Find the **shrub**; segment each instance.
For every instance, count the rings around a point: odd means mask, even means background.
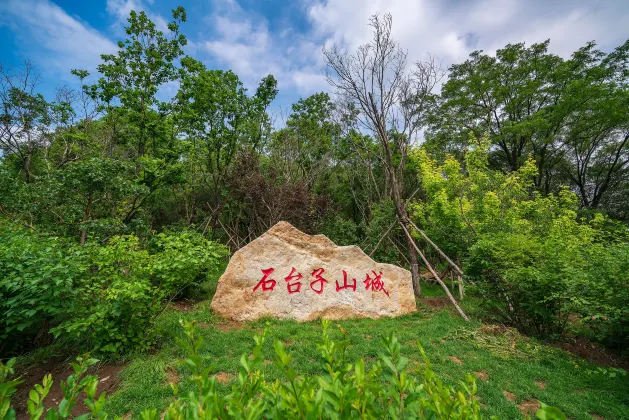
[[[324,320],[322,342],[318,347],[326,374],[305,378],[298,376],[291,365],[291,356],[278,339],[274,341],[275,363],[283,375],[284,380],[267,383],[260,368],[263,362],[262,348],[267,332],[254,337],[255,346],[251,358],[244,354],[240,357],[241,367],[236,383],[228,394],[219,394],[215,377],[210,377],[208,368],[203,370],[201,357],[198,352],[203,340],[196,335],[194,323],[183,323],[191,356],[184,362],[192,372],[193,390],[179,395],[177,384],[171,384],[177,398],[162,414],[156,409],[145,409],[141,415],[142,420],[227,418],[248,419],[268,418],[277,419],[300,418],[307,419],[334,418],[338,419],[361,418],[481,419],[480,404],[476,395],[475,379],[470,374],[456,386],[446,386],[436,375],[420,344],[418,348],[425,362],[409,370],[408,359],[400,354],[400,344],[392,334],[382,338],[382,351],[377,362],[368,370],[361,358],[353,364],[346,359],[347,340],[333,341],[328,334],[329,322]],[[61,385],[65,395],[59,406],[48,409],[46,419],[67,418],[81,391],[86,395],[85,404],[91,412],[83,418],[106,418],[103,408],[105,395],[96,396],[97,376],[85,376],[88,367],[97,361],[81,356],[73,366],[75,372]],[[53,379],[47,374],[42,385],[38,385],[29,393],[28,410],[34,420],[40,418],[44,412],[43,401],[49,390]],[[555,420],[566,419],[559,409],[542,404],[536,416],[541,419]],[[0,375],[0,389],[15,389],[16,381],[8,381],[6,376]],[[10,407],[0,392],[0,407]]]
[[[68,303],[73,301],[77,292],[73,287],[80,276],[80,268],[77,263],[66,251],[69,245],[65,240],[53,237],[40,237],[31,230],[8,224],[0,224],[0,354],[12,353],[22,349],[30,343],[46,341],[48,329],[62,320],[68,309]]]
[[[359,233],[358,235],[359,226],[354,221],[346,219],[336,214],[334,217],[330,218],[324,223],[322,225],[322,233],[335,243],[342,246],[358,244]]]
[[[58,339],[68,339],[77,341],[87,348],[101,353],[118,354],[131,350],[144,350],[153,343],[151,331],[156,314],[160,311],[164,300],[171,299],[191,285],[204,280],[207,273],[214,271],[227,253],[225,247],[207,240],[197,233],[185,231],[156,234],[147,250],[136,236],[114,236],[105,243],[90,241],[83,247],[52,237],[47,237],[13,225],[7,225],[0,233],[0,334],[2,355],[13,353],[37,337],[48,337],[49,331]]]
[[[473,140],[465,158],[465,170],[454,157],[447,157],[440,166],[422,150],[415,151],[427,199],[413,208],[413,216],[421,222],[431,236],[447,235],[451,238],[446,244],[448,249],[462,255],[466,276],[475,283],[476,289],[484,298],[482,303],[495,316],[527,333],[547,337],[564,332],[570,314],[579,314],[598,329],[600,339],[627,343],[627,313],[629,278],[627,272],[627,242],[618,237],[611,241],[603,226],[608,222],[600,213],[589,220],[578,218],[578,201],[576,195],[566,189],[544,197],[536,193],[532,180],[537,173],[535,163],[530,159],[519,170],[506,174],[488,169],[488,145],[486,140]]]
[[[207,274],[213,272],[220,266],[221,262],[228,254],[227,248],[220,244],[208,240],[197,232],[184,230],[179,232],[170,232],[157,234],[151,240],[148,248],[150,255],[151,270],[155,285],[159,287],[162,292],[171,297],[177,296],[192,285],[202,283],[206,278]]]
[[[590,326],[596,337],[610,347],[625,349],[629,346],[629,243],[616,238],[609,241],[600,241],[588,248],[585,256],[587,263],[584,269],[584,280],[580,287],[579,301],[576,310],[585,324]]]
[[[75,285],[76,297],[69,305],[69,313],[67,319],[51,331],[58,337],[68,336],[83,341],[88,347],[103,353],[119,354],[130,349],[144,350],[152,344],[151,330],[153,321],[164,295],[151,281],[151,267],[149,253],[140,247],[139,239],[134,236],[113,237],[105,247],[97,242],[92,242],[82,249],[75,250],[75,258],[81,261],[85,269],[80,283]]]
[[[208,240],[198,233],[185,231],[172,233],[162,233],[155,235],[147,249],[142,248],[139,239],[134,236],[124,236],[114,237],[104,246],[96,242],[89,243],[79,254],[89,265],[82,283],[78,287],[78,293],[72,311],[72,317],[53,330],[56,335],[69,335],[88,342],[90,348],[103,352],[119,354],[129,350],[144,350],[153,344],[152,329],[156,314],[161,310],[161,302],[173,298],[189,286],[202,280],[207,273],[215,269],[227,253],[226,248]]]

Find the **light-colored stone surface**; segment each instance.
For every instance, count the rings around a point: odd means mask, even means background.
[[[264,234],[236,252],[231,259],[225,272],[219,280],[217,290],[210,307],[220,316],[237,321],[255,320],[265,316],[306,321],[318,318],[339,319],[355,317],[373,318],[399,316],[416,310],[410,272],[395,265],[376,263],[357,246],[338,246],[323,235],[307,235],[285,222],[280,222]],[[344,288],[343,269],[347,274],[347,284],[353,287],[355,280],[355,291],[350,287]],[[268,273],[270,268],[274,270],[266,277],[267,283],[259,284],[264,276],[263,269]],[[327,283],[317,281],[316,274],[326,279]],[[380,274],[383,288],[375,281]],[[368,275],[371,280],[365,283]],[[298,273],[303,277],[298,280]],[[302,283],[300,288],[295,283]]]

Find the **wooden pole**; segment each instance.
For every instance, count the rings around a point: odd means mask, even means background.
[[[378,248],[382,241],[389,233],[395,225],[396,223],[395,221],[386,231],[381,237],[376,245],[372,251],[370,252],[369,257],[372,257],[375,252]]]
[[[404,225],[400,222],[402,228],[409,239],[416,251],[420,256],[424,263],[441,286],[445,290],[446,294],[457,310],[462,317],[467,321],[470,320],[460,307],[454,298],[445,284],[437,274],[424,255],[415,243],[410,234]]]
[[[425,240],[436,249],[439,254],[456,270],[458,274],[462,276],[463,272],[458,265],[443,252],[429,237],[410,220],[409,221],[412,227],[416,229]]]

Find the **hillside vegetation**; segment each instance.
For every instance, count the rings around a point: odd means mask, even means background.
[[[45,384],[29,395],[19,390],[18,412],[54,418],[68,418],[79,394],[87,394],[85,416],[104,419],[104,413],[159,418],[170,404],[168,418],[259,417],[472,418],[493,415],[511,419],[523,414],[549,418],[573,418],[629,418],[625,364],[629,333],[629,41],[610,52],[600,51],[592,41],[565,59],[549,52],[550,40],[536,45],[510,44],[491,55],[478,51],[445,70],[434,57],[413,64],[391,36],[392,16],[372,16],[373,39],[354,52],[329,44],[322,51],[330,90],[297,100],[284,122],[274,119],[271,110],[278,91],[274,75],[265,76],[251,93],[233,71],[212,69],[184,53],[186,11],[178,6],[165,33],[143,12],[129,14],[126,36],[115,53],[103,55],[96,75],[75,68],[76,87],[60,86],[52,98],[39,93],[36,68],[28,61],[20,68],[0,67],[0,359],[0,419],[14,417],[8,402],[19,385],[12,378],[46,360],[69,361],[84,353],[59,398],[66,402],[55,411],[42,404]],[[308,234],[323,233],[339,245],[356,244],[376,260],[409,268],[420,312],[396,320],[346,320],[336,326],[267,320],[220,330],[226,323],[210,313],[208,300],[230,254],[284,219]],[[108,363],[126,362],[116,394],[99,401],[96,378],[83,375],[98,370],[92,357]],[[547,346],[571,343],[586,343],[616,361],[599,367]],[[438,305],[457,309],[432,312],[425,306],[436,293],[450,295]],[[186,312],[172,310],[173,302],[205,300]],[[175,363],[188,357],[188,369]]]

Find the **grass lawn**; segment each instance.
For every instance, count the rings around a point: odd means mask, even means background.
[[[351,344],[349,350],[350,360],[362,358],[368,363],[375,361],[381,348],[379,336],[393,331],[402,344],[402,354],[419,363],[421,359],[415,343],[420,340],[438,375],[447,383],[457,383],[468,372],[477,375],[478,394],[486,416],[496,415],[503,419],[523,418],[521,411],[534,410],[538,400],[559,407],[571,419],[629,419],[629,377],[607,372],[590,373],[595,367],[560,350],[545,346],[533,340],[511,334],[509,330],[490,330],[477,321],[467,324],[448,308],[435,309],[420,302],[419,311],[412,315],[394,319],[369,320],[364,318],[333,323],[344,329]],[[178,319],[196,320],[205,342],[201,352],[207,366],[211,366],[225,391],[229,390],[238,371],[240,355],[249,353],[253,346],[252,337],[266,327],[270,332],[264,348],[265,361],[263,371],[267,380],[278,378],[278,371],[271,362],[274,356],[273,337],[282,340],[292,355],[295,368],[302,376],[323,373],[316,344],[320,342],[322,328],[320,322],[301,323],[269,319],[245,324],[237,324],[217,318],[210,312],[210,300],[204,300],[184,310],[174,308],[165,312],[158,321],[159,349],[154,354],[136,356],[120,373],[120,382],[115,393],[107,398],[106,411],[111,415],[138,415],[145,407],[165,408],[174,398],[169,382],[176,382],[183,391],[188,387],[187,369],[178,362],[186,356],[186,349],[176,340],[184,335]],[[474,313],[474,299],[465,299],[464,308]],[[441,290],[428,287],[427,295],[438,296]],[[340,339],[342,332],[334,327],[334,334]]]

